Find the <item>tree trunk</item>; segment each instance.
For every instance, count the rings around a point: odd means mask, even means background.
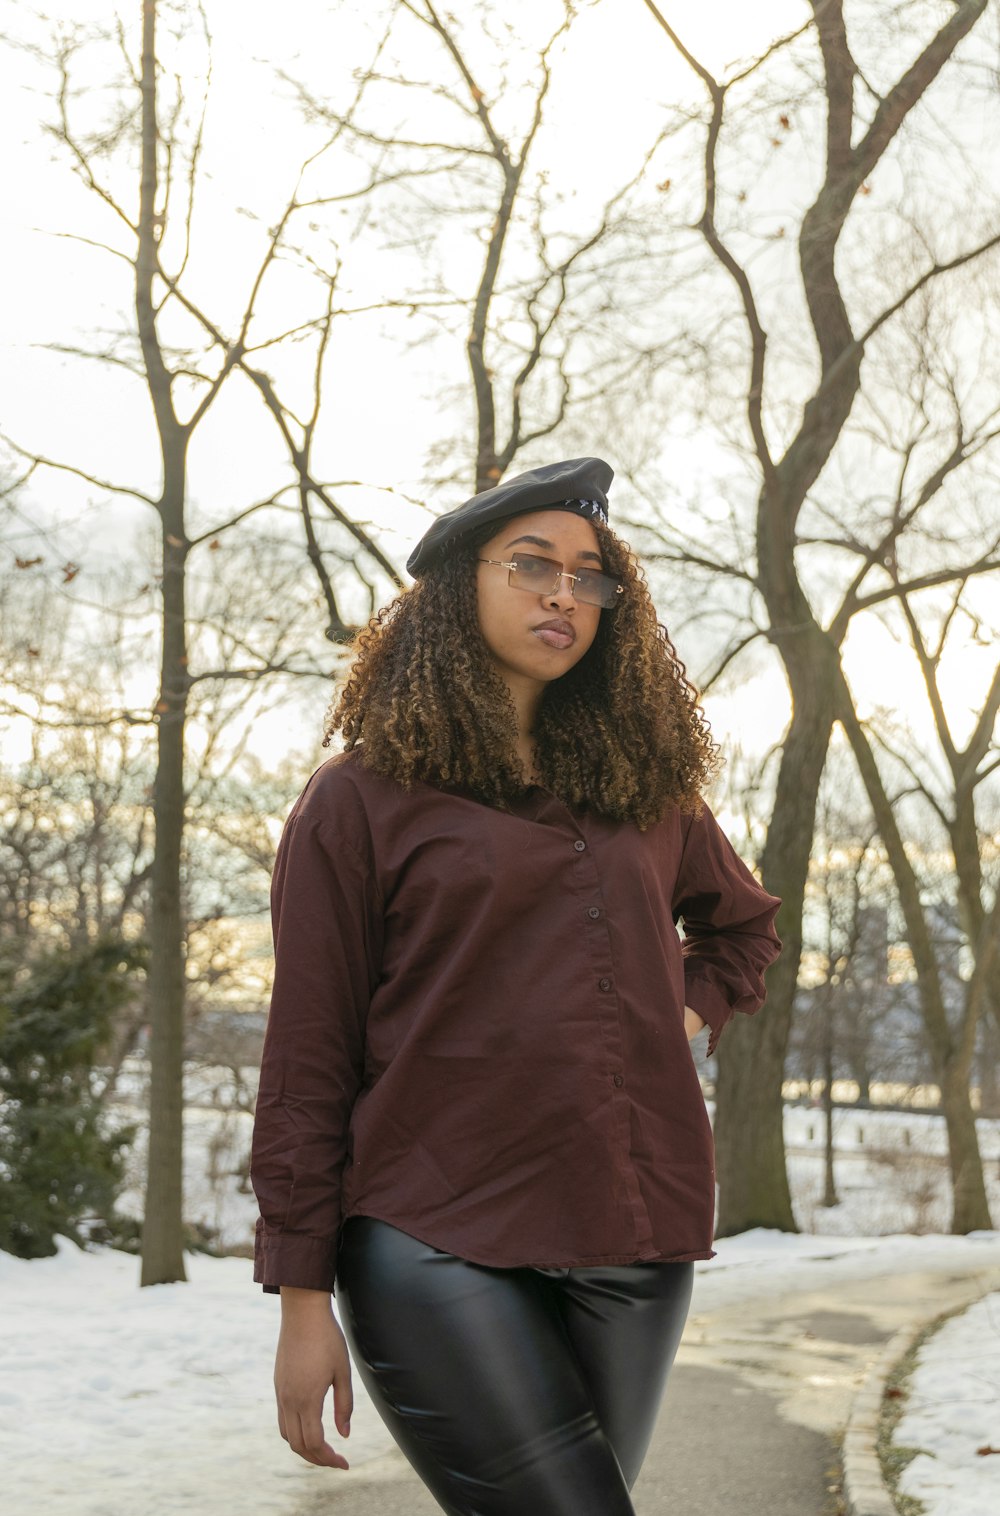
[[[833,670],[837,652],[820,629],[811,623],[788,638],[783,652],[792,688],[793,712],[780,763],[772,819],[761,862],[763,886],[784,901],[776,923],[784,951],[767,972],[767,1002],[757,1021],[734,1017],[719,1044],[715,1134],[720,1206],[717,1235],[726,1236],[757,1226],[797,1231],[791,1204],[784,1149],[782,1084],[802,946],[803,904],[811,853],[818,793],[835,716]]]
[[[838,1204],[835,1181],[834,1150],[834,1110],[833,1091],[834,1069],[834,1020],[833,1001],[831,996],[826,1006],[823,1029],[824,1083],[823,1105],[825,1121],[824,1187],[823,1206],[829,1208]]]
[[[993,1118],[1000,1116],[1000,1041],[995,1022],[992,1018],[984,1018],[981,1030],[982,1039],[977,1067],[980,1096],[979,1112],[982,1116]]]
[[[155,841],[151,878],[150,960],[148,983],[151,1032],[148,1170],[143,1224],[141,1285],[185,1280],[183,1253],[183,1110],[184,942],[181,893],[181,854],[184,826],[184,742],[189,679],[186,643],[185,571],[188,546],[185,534],[186,455],[188,432],[175,415],[168,372],[156,330],[155,282],[160,224],[157,202],[159,136],[156,109],[156,0],[143,0],[141,167],[136,284],[136,307],[138,330],[160,444],[163,475],[162,495],[157,505],[162,531],[162,640],[160,690],[157,704],[158,742],[153,804]]]
[[[986,1191],[975,1117],[970,1101],[969,1082],[969,1060],[956,1056],[950,1060],[941,1080],[942,1101],[948,1138],[949,1162],[953,1195],[951,1232],[962,1236],[974,1230],[992,1230],[992,1223]]]
[[[185,1280],[183,1254],[183,1062],[185,983],[184,927],[181,892],[181,854],[185,821],[184,762],[187,674],[183,526],[183,495],[171,510],[164,509],[163,629],[160,698],[158,702],[158,749],[153,801],[155,845],[152,873],[149,990],[151,1032],[148,1172],[142,1246],[141,1285]],[[172,521],[180,530],[169,531]]]

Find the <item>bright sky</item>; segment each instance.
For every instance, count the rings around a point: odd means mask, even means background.
[[[47,353],[44,342],[85,343],[131,319],[128,269],[108,255],[65,239],[64,232],[125,246],[112,215],[79,183],[39,130],[46,78],[32,59],[0,48],[0,88],[20,150],[7,162],[7,224],[0,250],[0,284],[8,293],[0,390],[0,427],[15,440],[113,479],[155,486],[155,452],[146,396],[121,372]],[[207,307],[232,326],[256,256],[255,226],[240,209],[250,207],[266,221],[286,200],[298,162],[315,141],[272,73],[277,66],[331,88],[344,58],[361,67],[371,57],[372,9],[295,0],[285,6],[205,0],[214,42],[213,78],[192,271]],[[363,481],[365,487],[340,491],[350,509],[377,522],[387,551],[400,563],[428,520],[427,510],[388,489],[421,498],[429,447],[456,423],[440,413],[440,347],[401,350],[381,317],[340,322],[335,336],[326,424],[318,449],[329,478]],[[585,12],[555,73],[549,108],[561,127],[538,142],[552,184],[590,210],[598,193],[620,182],[623,164],[635,165],[662,123],[664,102],[699,98],[699,91],[639,0],[602,0]],[[282,455],[270,431],[234,389],[192,450],[192,500],[208,522],[272,486]],[[777,0],[752,6],[729,0],[698,8],[665,2],[662,9],[693,51],[717,72],[802,23],[808,12],[803,0]],[[50,473],[36,499],[50,520],[78,521],[64,536],[84,570],[121,550],[145,508],[115,501]],[[897,702],[919,721],[924,700],[911,657],[872,619],[851,634],[847,661],[864,710]],[[763,749],[777,738],[788,710],[784,679],[776,664],[757,659],[754,673],[708,703],[719,737]],[[673,483],[696,492],[731,464],[708,432],[678,445],[670,458]],[[948,655],[945,685],[957,721],[980,700],[991,654],[972,645]],[[52,0],[47,15],[83,29],[105,26],[117,13],[132,30],[140,17],[140,3],[116,6],[96,0]],[[111,97],[109,54],[86,52],[74,109],[90,109]],[[503,14],[530,41],[560,9],[554,0],[516,0]],[[347,247],[345,279],[357,297],[384,277],[384,259]],[[268,297],[275,331],[301,313],[302,286],[288,273]],[[429,73],[439,50],[430,34],[413,26],[412,76]],[[769,191],[775,210],[793,197],[801,164],[788,149],[787,176]],[[29,15],[7,0],[2,23],[8,34],[42,36]],[[191,33],[181,53],[193,69],[202,55]],[[432,512],[453,507],[465,492],[427,500]],[[115,187],[131,208],[136,188],[130,177]],[[488,45],[478,61],[488,88],[492,58]],[[472,266],[456,246],[455,279]],[[452,256],[445,226],[440,239],[445,260]]]

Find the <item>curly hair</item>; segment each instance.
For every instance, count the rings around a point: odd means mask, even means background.
[[[477,611],[476,558],[497,527],[491,522],[454,543],[436,565],[374,616],[351,644],[355,656],[344,687],[327,710],[324,748],[340,728],[347,751],[357,746],[366,767],[411,789],[417,782],[464,787],[483,802],[506,811],[526,784],[516,747],[517,719],[513,701],[480,630]],[[698,814],[702,790],[719,767],[719,753],[691,683],[664,626],[658,622],[642,568],[628,544],[598,520],[593,522],[606,568],[626,590],[615,609],[601,615],[594,642],[575,667],[545,687],[535,729],[538,768],[544,785],[570,807],[588,808],[609,819],[635,822],[641,831],[662,818],[670,806]]]

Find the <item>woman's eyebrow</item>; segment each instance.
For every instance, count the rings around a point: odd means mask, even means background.
[[[530,543],[555,552],[554,544],[548,540],[532,535],[523,535],[505,545],[505,550],[519,542]],[[579,559],[589,558],[594,560],[599,566],[603,566],[603,561],[600,555],[592,551],[582,549],[577,555]]]

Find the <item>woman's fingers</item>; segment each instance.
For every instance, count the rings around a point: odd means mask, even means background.
[[[344,1366],[336,1372],[333,1382],[334,1421],[338,1431],[344,1438],[350,1435],[350,1421],[353,1409],[353,1393],[350,1362],[345,1360]]]
[[[322,1418],[326,1393],[332,1383],[334,1389],[334,1419],[340,1435],[348,1436],[352,1410],[351,1367],[345,1339],[327,1304],[321,1323],[301,1313],[293,1298],[286,1309],[283,1296],[283,1313],[275,1364],[274,1386],[278,1408],[279,1432],[296,1454],[314,1465],[347,1469],[348,1461],[325,1440]]]
[[[346,1459],[325,1440],[321,1417],[317,1411],[307,1411],[289,1418],[295,1433],[288,1439],[293,1451],[306,1460],[318,1466],[334,1467],[346,1469],[350,1466]]]

